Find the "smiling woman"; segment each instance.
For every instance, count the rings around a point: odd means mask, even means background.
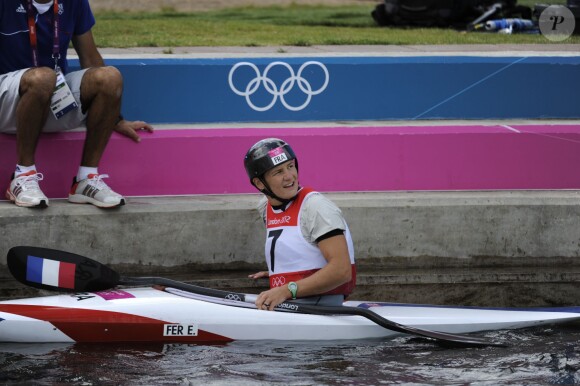
[[[244,163],[250,181],[265,197],[258,208],[266,226],[266,238],[265,251],[268,270],[249,276],[254,279],[269,276],[270,290],[262,292],[256,299],[257,309],[271,310],[289,298],[310,304],[341,305],[346,297],[353,291],[356,281],[356,270],[353,244],[349,229],[341,212],[336,205],[314,190],[300,186],[298,178],[298,160],[293,150],[285,141],[275,138],[268,138],[258,142],[252,146],[245,156]]]

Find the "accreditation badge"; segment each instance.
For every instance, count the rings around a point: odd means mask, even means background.
[[[74,97],[70,88],[66,82],[65,78],[61,70],[59,68],[56,72],[57,76],[56,86],[52,96],[51,103],[51,108],[52,112],[56,119],[60,119],[62,117],[67,113],[72,110],[79,107]]]

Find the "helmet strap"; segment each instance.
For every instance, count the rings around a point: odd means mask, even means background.
[[[265,180],[262,175],[262,177],[258,177],[264,186],[264,189],[261,189],[260,192],[278,201],[283,205],[285,206],[286,205],[295,199],[295,196],[290,199],[284,199],[280,197],[279,197],[274,193],[273,193],[271,189]]]

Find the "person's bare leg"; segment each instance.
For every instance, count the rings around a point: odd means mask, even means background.
[[[25,166],[32,166],[35,162],[35,153],[39,138],[48,116],[50,109],[50,103],[56,82],[56,75],[53,69],[45,67],[41,67],[28,70],[22,76],[20,84],[20,100],[16,109],[17,127],[17,144],[18,164]]]
[[[50,109],[50,103],[56,82],[56,74],[52,69],[44,67],[28,69],[20,79],[18,104],[16,108],[16,125],[17,163],[22,167],[29,167],[35,165],[35,154],[39,138],[48,116]],[[25,172],[20,168],[20,173],[12,179],[6,193],[6,197],[18,206],[25,207],[39,207],[44,208],[49,205],[48,199],[40,189],[38,182],[42,180],[42,175],[30,170]]]
[[[97,67],[86,71],[81,82],[81,108],[87,112],[86,127],[86,136],[81,163],[81,167],[92,168],[97,168],[115,126],[119,118],[123,83],[121,73],[115,67]],[[80,204],[91,204],[103,208],[115,208],[125,204],[124,198],[109,187],[102,179],[109,176],[98,173],[89,173],[87,177],[81,176],[81,168],[79,168],[79,172],[69,194],[68,202]]]
[[[86,123],[86,137],[80,166],[97,167],[100,161],[120,114],[121,99],[123,87],[123,81],[120,73],[115,67],[101,67],[88,69],[82,79],[81,88],[81,108],[88,111]]]

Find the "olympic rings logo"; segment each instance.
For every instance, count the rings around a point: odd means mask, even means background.
[[[234,65],[229,73],[228,79],[230,88],[235,94],[245,97],[248,104],[253,110],[260,112],[266,111],[272,108],[279,98],[284,107],[292,111],[299,111],[308,106],[313,96],[320,94],[325,90],[329,82],[329,72],[325,65],[317,61],[308,61],[301,65],[296,74],[291,66],[284,62],[277,61],[269,64],[264,70],[262,75],[255,64],[248,62],[240,62]],[[321,68],[324,73],[324,83],[318,89],[313,90],[311,84],[306,78],[302,76],[303,72],[309,66],[317,66]],[[245,89],[241,90],[235,86],[233,80],[234,74],[238,68],[246,66],[253,70],[255,77],[247,83]],[[286,101],[285,96],[293,89],[295,85],[306,95],[306,100],[301,105],[293,106]],[[262,85],[269,94],[273,96],[269,104],[261,107],[254,104],[251,98],[261,86]],[[268,77],[270,71],[278,65],[288,70],[289,75],[279,87],[272,79]]]
[[[225,297],[225,299],[235,301],[242,301],[241,297],[239,295],[233,294],[227,294]]]
[[[279,276],[278,277],[274,277],[271,282],[271,285],[274,287],[279,287],[285,284],[286,282],[286,281],[285,277]]]

